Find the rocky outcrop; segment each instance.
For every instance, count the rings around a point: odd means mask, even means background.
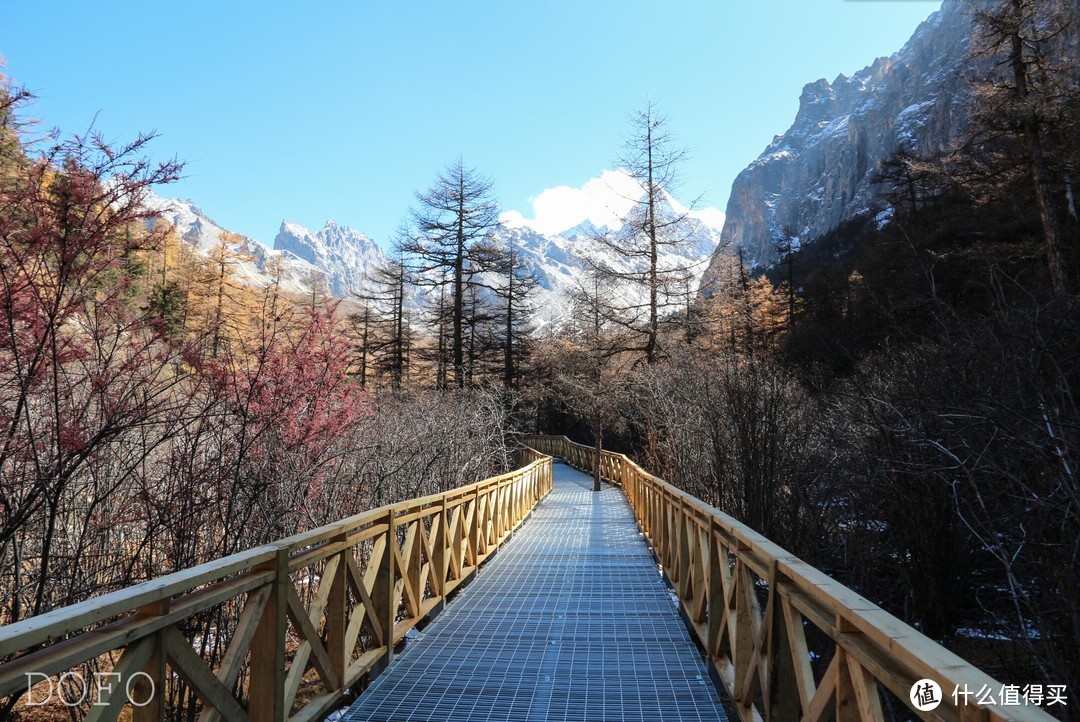
[[[831,83],[822,79],[804,86],[799,109],[791,129],[776,138],[756,160],[737,177],[731,190],[720,247],[706,275],[706,282],[719,268],[722,255],[741,247],[749,263],[762,268],[774,260],[773,243],[785,228],[793,232],[801,243],[809,243],[846,221],[862,215],[888,212],[881,204],[882,187],[872,182],[876,169],[898,149],[929,155],[954,141],[964,131],[968,92],[965,80],[969,41],[972,28],[969,1],[945,0],[942,8],[921,25],[902,50],[888,58],[881,58],[850,78],[841,75]]]
[[[331,294],[338,297],[347,297],[366,288],[368,274],[376,266],[386,260],[381,248],[365,235],[346,226],[340,225],[330,219],[323,228],[313,234],[307,228],[284,220],[274,241],[274,249],[289,253],[311,264],[326,277]]]
[[[190,244],[198,254],[207,255],[224,240],[229,248],[235,255],[234,271],[238,277],[256,288],[264,288],[276,281],[275,277],[269,273],[267,267],[271,259],[276,257],[280,261],[277,281],[283,290],[290,293],[306,293],[308,289],[303,280],[318,271],[311,263],[294,255],[272,251],[266,246],[249,237],[228,231],[208,216],[191,200],[166,198],[149,191],[143,201],[147,209],[160,213],[160,217],[172,227],[180,238]]]

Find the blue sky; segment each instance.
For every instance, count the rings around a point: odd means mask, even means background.
[[[193,199],[221,225],[270,243],[283,217],[316,229],[331,217],[385,242],[418,190],[427,187],[439,169],[458,156],[493,178],[502,207],[532,217],[531,201],[546,189],[564,185],[577,187],[611,166],[627,128],[626,115],[650,95],[669,118],[671,131],[691,150],[679,198],[704,195],[704,204],[724,209],[732,180],[793,119],[803,84],[855,71],[899,49],[920,22],[940,6],[940,0],[672,0],[666,3],[622,0],[427,2],[417,0],[329,2],[167,2],[6,0],[0,14],[0,48],[10,76],[39,96],[29,115],[69,132],[85,130],[94,118],[106,137],[124,141],[141,131],[157,130],[156,155],[186,160],[186,179],[162,192]]]

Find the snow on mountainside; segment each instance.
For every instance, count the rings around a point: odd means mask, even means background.
[[[525,264],[539,281],[540,290],[535,301],[537,326],[556,325],[568,315],[571,309],[571,296],[581,285],[587,269],[586,256],[595,264],[604,265],[617,272],[641,271],[633,262],[621,257],[595,240],[602,231],[619,231],[623,225],[620,219],[645,191],[621,171],[607,171],[600,178],[589,181],[577,196],[565,187],[556,190],[563,204],[546,207],[543,194],[534,201],[535,219],[529,220],[514,211],[506,213],[494,237],[504,243],[512,239],[523,255]],[[674,198],[665,193],[665,200],[657,210],[658,217],[686,216],[681,229],[686,241],[679,248],[662,248],[658,261],[661,268],[692,268],[695,286],[688,290],[692,295],[720,241],[724,217],[716,209],[688,210]],[[643,290],[625,286],[618,293],[634,303],[642,301],[637,295]],[[559,233],[540,230],[559,228]],[[561,228],[569,222],[577,224],[567,228]]]
[[[310,292],[312,279],[318,275],[324,276],[334,296],[344,297],[361,283],[367,269],[384,258],[382,250],[364,235],[331,221],[315,235],[302,226],[283,221],[273,249],[249,237],[229,232],[206,215],[190,200],[165,198],[150,192],[145,202],[149,209],[161,212],[163,219],[175,227],[178,235],[205,255],[220,242],[222,235],[231,233],[230,247],[241,255],[253,259],[239,263],[235,270],[241,279],[257,287],[265,287],[272,282],[266,270],[268,260],[280,257],[283,272],[282,285],[287,292],[305,294]]]
[[[221,242],[223,234],[231,233],[206,216],[191,200],[165,198],[149,192],[144,202],[148,209],[160,212],[162,219],[172,225],[181,239],[189,243],[199,252],[206,254]],[[265,270],[267,261],[277,254],[252,238],[233,233],[229,247],[240,255],[254,260],[242,262],[234,269],[240,279],[257,287],[267,287],[272,280]],[[311,264],[293,256],[283,256],[281,284],[285,291],[295,293],[305,293],[309,288],[303,280],[316,270]]]
[[[274,241],[274,249],[292,254],[311,264],[322,272],[328,281],[332,295],[345,297],[366,287],[369,270],[384,262],[386,258],[381,248],[365,235],[345,226],[340,226],[331,218],[322,229],[313,234],[302,226],[284,220]]]
[[[971,3],[960,0],[945,0],[941,9],[920,25],[906,45],[891,57],[880,58],[850,78],[840,75],[831,84],[823,79],[805,85],[793,124],[735,179],[729,199],[721,247],[729,251],[741,248],[750,263],[761,268],[774,260],[773,243],[787,227],[803,242],[811,242],[850,219],[883,212],[880,187],[873,182],[876,169],[898,149],[927,156],[951,144],[966,128],[968,48],[972,30]],[[722,261],[718,253],[713,264],[718,268]]]
[[[529,220],[516,211],[507,212],[492,233],[498,242],[513,241],[540,285],[533,302],[536,309],[535,323],[541,327],[564,320],[570,309],[570,298],[586,271],[585,255],[620,271],[636,270],[610,250],[597,245],[594,239],[599,232],[621,228],[620,218],[643,192],[623,171],[608,171],[577,189],[562,187],[543,192],[534,201],[535,219]],[[365,287],[370,270],[387,259],[382,249],[367,236],[331,220],[317,233],[287,220],[282,222],[272,248],[240,234],[231,235],[230,245],[241,254],[254,259],[240,264],[237,271],[241,278],[259,288],[271,283],[265,267],[271,258],[280,258],[284,273],[283,284],[288,291],[307,294],[317,273],[325,278],[332,294],[343,298]],[[686,214],[687,244],[677,252],[663,251],[660,260],[661,267],[693,267],[699,280],[721,237],[724,216],[715,209],[688,210],[669,195],[659,213]],[[190,200],[170,199],[151,194],[146,203],[176,228],[179,236],[204,254],[216,246],[228,231],[208,217]],[[422,293],[411,297],[415,305],[422,305]]]

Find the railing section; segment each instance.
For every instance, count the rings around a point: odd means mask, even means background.
[[[111,659],[116,661],[85,700],[91,721],[115,720],[127,706],[136,722],[162,719],[170,713],[164,692],[167,680],[176,674],[201,700],[201,722],[316,720],[339,702],[344,692],[389,662],[404,635],[444,601],[507,538],[551,488],[551,458],[526,449],[527,465],[513,472],[439,494],[378,508],[320,528],[0,628],[0,673],[0,698],[26,691],[29,683],[66,675],[90,685],[75,669],[100,670]],[[239,612],[234,623],[211,634],[229,634],[227,650],[215,668],[209,667],[190,634],[184,634],[185,622],[230,602]]]
[[[996,697],[1004,685],[871,602],[724,513],[647,472],[624,455],[602,451],[600,468],[605,481],[621,486],[656,557],[680,599],[682,609],[743,721],[826,722],[833,716],[837,721],[884,722],[881,686],[909,707],[907,716],[950,722],[994,722],[1010,720],[1052,722],[1054,718],[1037,707],[980,705],[975,695],[986,688]],[[565,459],[569,465],[592,474],[597,451],[560,436],[531,436],[524,441],[539,452]],[[910,698],[914,684],[929,679],[941,686],[940,705],[930,711],[918,711]],[[825,640],[826,649],[813,653],[807,640],[809,635]],[[822,675],[814,670],[832,655]],[[969,697],[952,695],[958,689],[975,693]]]

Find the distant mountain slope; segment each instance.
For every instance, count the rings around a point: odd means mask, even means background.
[[[305,281],[317,270],[312,264],[296,256],[273,251],[263,244],[251,238],[234,233],[235,241],[229,244],[232,250],[255,260],[240,263],[235,270],[241,279],[257,287],[265,287],[271,283],[271,277],[265,272],[267,262],[274,256],[282,256],[283,275],[281,280],[284,291],[295,293],[305,293],[310,289]],[[160,212],[163,219],[173,226],[181,239],[189,243],[199,252],[206,254],[220,242],[222,235],[229,232],[207,216],[190,200],[167,198],[150,193],[145,202],[148,208]]]
[[[254,260],[240,264],[237,270],[240,277],[255,286],[265,286],[271,282],[266,270],[269,259],[280,258],[285,272],[284,285],[291,292],[307,294],[317,273],[325,278],[332,295],[344,298],[367,287],[366,279],[373,268],[387,259],[384,251],[366,235],[330,220],[317,233],[287,220],[282,222],[271,248],[251,238],[236,234],[231,247]],[[604,229],[617,230],[621,222],[606,208],[593,214],[595,222],[587,219],[561,232],[540,232],[519,213],[508,212],[493,234],[497,242],[514,242],[540,285],[533,302],[536,311],[534,321],[540,327],[563,322],[570,310],[570,299],[586,272],[585,256],[600,260],[617,270],[631,270],[629,263],[593,242],[596,234]],[[699,279],[720,241],[723,216],[713,209],[690,213],[684,230],[688,237],[685,247],[678,252],[666,251],[659,260],[662,266],[693,267]],[[162,212],[163,218],[175,227],[180,237],[204,254],[217,245],[227,230],[208,217],[192,201],[150,196],[146,205]],[[611,171],[590,182],[593,192],[604,195],[602,186],[608,179],[620,185],[617,190],[623,203],[635,193],[624,173]],[[686,211],[677,200],[668,196],[669,213]],[[409,296],[415,306],[423,305],[423,292]],[[628,287],[621,293],[634,294]]]
[[[241,254],[254,259],[240,264],[236,270],[240,278],[259,288],[272,282],[266,271],[267,262],[272,258],[280,257],[284,273],[282,281],[286,291],[303,294],[310,292],[312,279],[317,275],[324,276],[333,295],[346,298],[351,291],[362,287],[367,270],[385,258],[381,249],[363,234],[330,220],[324,228],[315,233],[297,224],[283,221],[272,250],[266,245],[251,238],[234,233],[236,240],[229,245]],[[224,233],[231,233],[206,215],[190,200],[172,199],[150,194],[145,202],[148,207],[161,212],[163,218],[175,227],[180,237],[204,254],[216,246]]]
[[[346,226],[340,226],[331,218],[323,228],[313,234],[302,226],[284,220],[274,241],[274,250],[291,254],[309,263],[324,274],[329,284],[332,294],[339,297],[345,297],[366,287],[368,271],[385,262],[386,257],[381,248],[365,235]]]
[[[755,266],[767,266],[774,258],[773,243],[785,227],[791,229],[801,242],[810,242],[854,217],[882,212],[879,188],[871,182],[876,169],[899,148],[926,155],[946,146],[964,130],[967,97],[964,73],[972,26],[969,2],[945,0],[942,9],[923,22],[902,49],[891,57],[879,59],[850,78],[841,75],[831,83],[822,79],[804,86],[799,110],[791,127],[772,142],[758,158],[735,179],[729,199],[720,247],[727,252],[742,247],[748,261]],[[706,277],[711,278],[721,261],[717,255]]]
[[[595,241],[596,235],[606,229],[615,230],[605,225],[598,226],[588,220],[558,234],[541,234],[527,225],[512,226],[504,224],[496,231],[496,239],[506,242],[512,240],[522,252],[525,264],[538,280],[541,288],[535,303],[537,310],[534,322],[540,326],[561,323],[572,310],[571,299],[574,293],[583,286],[588,267],[586,257],[617,272],[626,272],[640,270],[631,262]],[[658,260],[661,268],[691,268],[695,283],[687,292],[696,296],[697,285],[720,241],[721,229],[699,218],[687,217],[683,231],[687,237],[683,249],[663,249]],[[643,289],[626,286],[619,291],[620,301],[643,302]]]

